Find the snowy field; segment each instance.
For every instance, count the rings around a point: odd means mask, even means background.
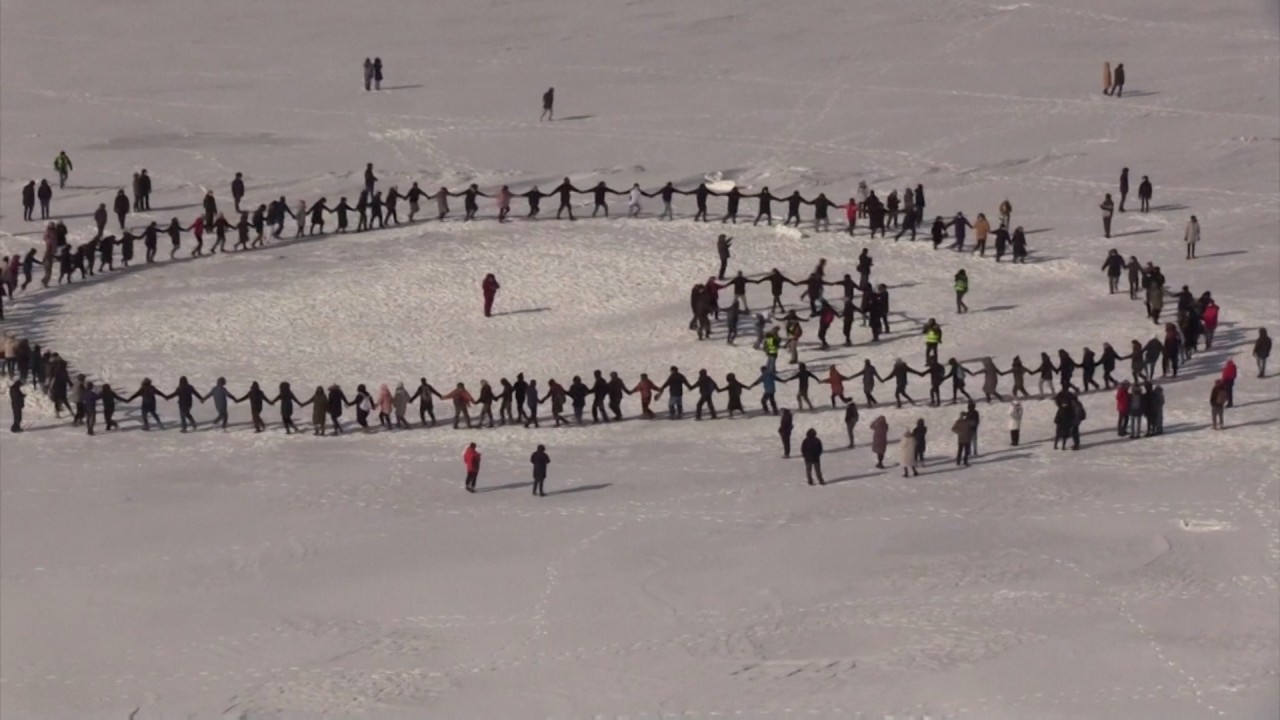
[[[838,278],[867,246],[892,294],[892,335],[876,346],[859,323],[853,348],[817,349],[811,323],[800,356],[816,370],[924,362],[920,324],[931,315],[944,323],[943,358],[1012,360],[1152,337],[1140,303],[1108,294],[1100,266],[1109,248],[1161,264],[1171,286],[1211,291],[1223,309],[1217,343],[1167,383],[1166,436],[1129,442],[1115,436],[1112,394],[1090,393],[1082,451],[1052,451],[1052,403],[1027,401],[1021,447],[1008,447],[1005,404],[982,404],[981,454],[966,471],[948,462],[957,407],[864,408],[857,450],[842,448],[843,422],[819,385],[796,433],[815,427],[827,442],[827,488],[805,486],[799,459],[781,460],[774,417],[644,422],[629,398],[626,423],[565,429],[418,430],[327,438],[252,431],[242,404],[229,431],[177,432],[175,405],[161,404],[167,431],[142,433],[133,407],[116,433],[88,437],[32,395],[24,434],[0,436],[0,717],[406,717],[1275,718],[1280,712],[1280,379],[1255,380],[1250,352],[1259,327],[1280,328],[1280,17],[1275,0],[1006,2],[676,2],[259,2],[0,0],[0,256],[37,246],[41,226],[21,221],[18,190],[30,177],[55,179],[53,210],[80,243],[93,234],[91,212],[145,166],[154,178],[153,211],[132,221],[194,219],[205,186],[227,207],[232,173],[244,172],[250,200],[356,197],[366,161],[388,186],[552,188],[566,174],[577,184],[692,186],[707,177],[843,200],[861,180],[881,194],[924,183],[929,215],[988,214],[1007,196],[1030,241],[1031,261],[1018,267],[914,243],[738,224],[730,269],[804,276],[821,256]],[[315,385],[494,383],[519,371],[544,382],[602,370],[663,380],[670,365],[752,380],[763,358],[746,343],[697,342],[688,330],[688,287],[715,272],[715,224],[692,224],[693,198],[677,198],[677,221],[659,222],[656,198],[633,220],[616,197],[613,219],[497,223],[484,199],[481,223],[430,222],[359,235],[281,242],[251,253],[158,264],[6,300],[6,327],[64,353],[76,368],[129,393],[147,376],[167,391],[185,374],[204,392],[223,374],[235,392],[288,379],[304,398]],[[1098,205],[1126,166],[1156,185],[1153,212],[1116,214],[1114,239],[1102,239]],[[1209,387],[1229,357],[1242,368],[1227,432],[1209,430]],[[918,417],[930,424],[930,461],[918,478],[901,479],[896,440]],[[528,455],[541,442],[553,457],[547,498],[530,498]],[[882,412],[891,424],[887,469],[875,470],[866,423]],[[477,495],[462,493],[461,450],[473,440],[485,455]],[[364,93],[359,66],[366,54],[384,59],[387,90]],[[480,318],[479,281],[489,271],[502,281],[495,318]],[[971,277],[970,315],[954,315],[950,278],[962,266]],[[1201,260],[1182,260],[1182,228],[1192,213],[1202,221]],[[1123,99],[1100,93],[1104,59],[1129,71]],[[76,164],[67,190],[59,192],[50,161],[64,148]],[[540,93],[554,84],[558,121],[538,123]],[[767,285],[754,285],[751,307],[768,307]]]

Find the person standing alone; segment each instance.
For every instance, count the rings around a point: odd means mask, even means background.
[[[540,121],[544,120],[553,121],[554,87],[550,87],[542,96],[543,108],[540,117]]]
[[[476,443],[472,442],[468,446],[463,455],[464,466],[466,471],[466,475],[465,486],[467,491],[474,493],[478,477],[478,473],[480,468],[481,454],[477,448]]]
[[[1184,236],[1184,240],[1186,247],[1186,260],[1196,259],[1196,247],[1200,238],[1200,228],[1197,218],[1193,214],[1187,224]]]
[[[1104,237],[1111,238],[1111,224],[1115,209],[1115,205],[1109,192],[1107,193],[1103,201],[1099,206],[1102,213],[1102,217],[1104,228]]]
[[[811,428],[807,430],[805,439],[801,442],[801,452],[804,463],[807,481],[809,485],[813,485],[815,474],[819,485],[825,485],[825,481],[822,475],[820,463],[823,447],[821,441],[818,437],[815,429]]]
[[[493,304],[496,297],[496,292],[500,289],[500,285],[496,279],[495,274],[489,273],[485,277],[482,283],[482,289],[484,301],[484,317],[491,317]]]
[[[543,488],[547,473],[547,468],[551,461],[545,450],[545,445],[539,444],[536,450],[531,456],[530,461],[533,467],[533,495],[541,497],[545,495]]]

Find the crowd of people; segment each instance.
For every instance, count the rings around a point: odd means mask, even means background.
[[[942,326],[932,317],[923,325],[924,364],[918,369],[897,358],[884,373],[867,358],[860,370],[847,375],[831,364],[820,378],[797,357],[804,324],[817,317],[819,345],[826,350],[829,327],[842,318],[845,346],[858,316],[877,342],[889,329],[889,288],[869,281],[874,261],[865,247],[858,258],[856,274],[829,281],[824,258],[804,280],[793,280],[777,269],[750,279],[741,272],[725,281],[733,239],[721,233],[716,243],[720,272],[691,289],[692,329],[701,340],[712,337],[711,317],[726,315],[726,342],[734,343],[747,306],[746,285],[770,284],[770,316],[783,324],[772,328],[763,312],[754,315],[755,347],[765,354],[758,376],[747,384],[731,373],[718,383],[704,368],[691,381],[675,366],[660,385],[643,372],[634,383],[596,369],[589,384],[576,375],[567,384],[548,378],[545,390],[522,373],[493,385],[482,379],[474,393],[461,381],[442,394],[423,377],[411,392],[402,382],[376,388],[360,383],[351,397],[336,383],[298,398],[287,381],[268,393],[255,380],[238,396],[222,377],[204,393],[182,376],[169,393],[147,380],[127,394],[72,373],[64,358],[10,332],[3,341],[4,371],[9,377],[14,432],[21,432],[25,383],[48,395],[58,418],[66,411],[74,424],[94,435],[100,410],[105,430],[118,429],[117,407],[139,401],[142,429],[163,428],[158,411],[160,400],[176,400],[181,432],[199,428],[193,414],[196,403],[213,403],[215,427],[227,428],[230,405],[247,402],[255,432],[266,430],[265,405],[277,406],[285,433],[299,432],[293,411],[312,406],[310,430],[315,435],[342,434],[344,410],[352,407],[360,430],[387,429],[409,429],[411,407],[416,406],[421,426],[436,425],[434,399],[452,405],[452,427],[540,426],[539,406],[550,402],[553,426],[584,424],[589,402],[592,423],[621,421],[623,398],[638,394],[642,418],[657,418],[651,404],[667,394],[667,418],[683,419],[685,392],[696,393],[694,419],[717,419],[716,395],[725,394],[728,417],[745,413],[744,392],[760,386],[760,412],[779,416],[784,455],[790,454],[793,411],[777,408],[778,385],[795,382],[797,412],[815,407],[809,395],[811,385],[827,384],[832,408],[843,405],[849,445],[853,446],[859,406],[845,394],[845,382],[860,379],[866,408],[877,407],[876,385],[893,383],[895,406],[917,403],[907,391],[911,375],[927,379],[929,406],[940,406],[948,383],[952,402],[967,404],[951,428],[957,439],[956,464],[965,466],[976,450],[979,413],[966,385],[969,375],[980,375],[985,401],[1004,401],[998,378],[1013,375],[1009,414],[1011,444],[1018,445],[1027,376],[1038,378],[1038,396],[1054,398],[1054,448],[1078,447],[1082,391],[1116,388],[1117,432],[1131,437],[1162,432],[1163,390],[1154,378],[1157,363],[1163,377],[1174,376],[1201,343],[1211,348],[1220,310],[1208,292],[1194,298],[1187,287],[1170,294],[1160,267],[1111,251],[1103,265],[1113,295],[1127,272],[1130,298],[1143,297],[1147,315],[1159,326],[1166,294],[1177,298],[1177,321],[1165,324],[1163,337],[1133,342],[1124,356],[1105,342],[1099,354],[1085,347],[1077,360],[1064,349],[1026,365],[1018,355],[1002,370],[988,357],[970,361],[941,360]],[[499,222],[507,222],[514,198],[527,200],[530,220],[539,217],[542,197],[558,198],[557,216],[574,220],[573,195],[591,195],[594,215],[609,214],[608,195],[626,195],[630,216],[638,216],[643,198],[660,198],[663,219],[672,219],[675,195],[694,195],[699,222],[708,220],[708,199],[725,196],[727,204],[721,223],[737,223],[742,198],[758,201],[753,223],[773,223],[773,202],[786,203],[784,225],[801,224],[801,206],[812,206],[814,230],[829,230],[830,209],[843,208],[849,235],[864,218],[871,238],[896,228],[895,241],[909,233],[913,241],[924,219],[925,195],[921,184],[880,198],[862,182],[847,203],[832,202],[824,194],[773,196],[767,186],[754,193],[698,187],[617,190],[602,183],[579,189],[567,178],[549,193],[535,187],[517,194],[505,185],[491,195],[472,185],[460,191],[425,192],[415,181],[404,195],[394,185],[383,194],[371,163],[365,167],[363,188],[353,206],[345,196],[331,207],[326,198],[292,207],[285,196],[244,210],[245,178],[237,172],[229,188],[238,222],[228,221],[211,189],[204,194],[201,213],[189,226],[174,218],[163,228],[152,221],[136,236],[128,224],[129,214],[150,211],[151,177],[145,169],[134,174],[132,199],[120,188],[112,205],[121,235],[106,234],[109,215],[104,203],[93,214],[96,230],[92,238],[72,249],[64,222],[47,222],[42,258],[35,249],[4,259],[0,284],[10,297],[30,286],[37,263],[45,270],[41,285],[48,286],[56,262],[59,284],[114,269],[116,249],[125,268],[133,261],[135,241],[143,242],[146,262],[155,262],[159,235],[169,236],[175,258],[184,233],[196,240],[191,256],[203,256],[206,231],[215,237],[208,252],[226,251],[226,236],[235,232],[234,250],[261,246],[267,234],[281,238],[288,218],[296,222],[296,237],[325,233],[326,216],[336,215],[336,232],[372,230],[400,223],[400,201],[408,203],[406,222],[415,222],[424,201],[435,201],[438,221],[450,216],[449,198],[463,197],[463,221],[475,220],[480,198],[494,198]],[[951,250],[965,251],[969,230],[974,234],[972,253],[984,256],[991,237],[997,262],[1009,251],[1014,262],[1026,261],[1026,234],[1020,226],[1010,232],[1012,204],[1000,202],[995,230],[982,212],[972,222],[962,213],[934,220],[929,233],[935,249],[952,236]],[[927,430],[922,418],[903,434],[903,473],[916,473],[923,462]],[[1222,427],[1222,409],[1231,406],[1236,367],[1229,361],[1210,396],[1214,428]],[[24,219],[33,220],[37,201],[42,221],[50,218],[51,185],[32,182],[23,189]],[[811,428],[800,445],[810,482],[821,483],[821,441]],[[809,316],[787,309],[780,296],[785,286],[803,286]],[[877,466],[882,467],[889,426],[882,414],[871,423]],[[968,274],[961,268],[953,278],[957,313],[967,313]],[[499,283],[492,273],[482,281],[485,316],[490,315]],[[1263,377],[1271,340],[1262,329],[1253,349]],[[53,164],[63,187],[73,164],[62,152]],[[1152,186],[1145,176],[1138,190],[1143,212],[1148,211]],[[839,310],[823,296],[827,286],[844,290]],[[794,373],[779,374],[776,358],[786,348]],[[1128,359],[1132,379],[1118,381],[1112,373]],[[377,62],[366,65],[366,82],[378,86]],[[1120,211],[1128,193],[1128,168],[1121,174]],[[1198,225],[1187,231],[1188,257],[1193,257]],[[1103,208],[1108,236],[1112,208],[1109,194]],[[718,292],[731,288],[733,301],[721,307]],[[550,114],[553,90],[548,91],[543,110]]]
[[[708,199],[724,196],[727,205],[721,223],[737,223],[743,198],[757,202],[752,224],[774,224],[774,204],[785,205],[784,225],[801,225],[803,206],[812,206],[814,231],[830,230],[831,209],[843,209],[846,222],[844,231],[852,235],[862,218],[872,238],[897,227],[896,241],[909,233],[912,241],[925,219],[925,190],[923,185],[890,191],[883,200],[863,182],[846,202],[833,202],[823,193],[807,199],[798,191],[775,197],[767,186],[749,194],[736,187],[714,192],[704,182],[693,188],[678,189],[670,181],[658,189],[642,190],[638,183],[623,191],[601,182],[579,189],[568,177],[547,193],[536,186],[516,193],[507,184],[487,193],[474,184],[460,190],[441,187],[430,193],[414,182],[403,192],[395,184],[383,191],[371,162],[364,168],[363,185],[353,205],[345,195],[332,204],[327,197],[293,203],[283,195],[255,205],[241,205],[247,192],[242,172],[230,181],[231,211],[222,209],[213,190],[207,190],[200,201],[201,213],[188,223],[174,216],[167,222],[149,219],[145,225],[131,224],[130,216],[151,211],[152,177],[146,168],[132,174],[131,195],[120,187],[109,207],[102,202],[93,210],[94,232],[86,241],[75,243],[65,221],[52,219],[52,188],[47,180],[32,181],[22,188],[24,219],[34,222],[37,203],[45,227],[41,245],[2,259],[0,269],[8,294],[29,288],[39,267],[41,287],[52,283],[63,284],[132,265],[137,245],[142,244],[144,263],[154,263],[160,256],[162,238],[169,240],[168,258],[176,258],[186,235],[193,241],[189,257],[206,255],[206,239],[211,236],[207,254],[256,248],[285,235],[288,223],[294,222],[294,238],[325,234],[331,216],[333,233],[362,232],[417,221],[425,203],[434,202],[436,220],[445,221],[451,214],[450,198],[462,198],[462,221],[476,220],[481,197],[495,200],[497,221],[509,222],[513,201],[527,201],[529,221],[540,217],[543,198],[557,198],[556,218],[576,220],[574,196],[591,196],[592,216],[609,215],[609,196],[626,196],[629,216],[639,216],[645,198],[659,198],[663,206],[658,219],[673,219],[675,196],[693,196],[696,206],[695,221],[709,221]],[[993,230],[984,213],[971,223],[961,212],[949,219],[936,217],[929,232],[935,249],[954,234],[953,249],[964,250],[969,231],[973,232],[976,253],[985,257],[989,237],[993,238],[996,261],[1009,254],[1015,262],[1024,262],[1028,253],[1025,231],[1010,226],[1012,207],[1007,199],[999,205],[999,225]],[[64,151],[53,162],[62,187],[74,166]],[[377,60],[366,65],[367,82],[378,83]],[[113,215],[119,231],[108,232]]]

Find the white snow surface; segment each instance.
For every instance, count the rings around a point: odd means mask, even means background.
[[[1171,286],[1212,291],[1223,308],[1217,343],[1167,383],[1166,436],[1133,442],[1115,437],[1111,393],[1091,393],[1082,451],[1053,452],[1049,403],[1027,401],[1022,447],[1008,448],[1005,404],[982,404],[981,454],[967,471],[948,463],[956,406],[864,409],[857,450],[842,449],[842,413],[825,408],[796,417],[825,437],[827,487],[807,487],[798,460],[781,460],[774,418],[646,423],[630,398],[627,423],[564,429],[418,430],[327,438],[253,432],[240,405],[231,430],[179,434],[173,404],[160,407],[169,429],[144,434],[132,409],[119,432],[89,438],[31,396],[25,434],[0,436],[0,715],[6,718],[317,717],[1276,717],[1280,712],[1279,380],[1255,380],[1250,351],[1258,326],[1280,327],[1280,31],[1275,0],[1027,2],[631,2],[260,2],[0,0],[0,248],[6,256],[39,243],[39,225],[19,219],[18,188],[66,148],[76,169],[52,205],[80,242],[92,234],[90,213],[142,166],[156,178],[151,219],[193,219],[204,186],[228,205],[231,174],[244,172],[250,200],[355,197],[365,162],[375,162],[383,186],[552,188],[566,174],[580,185],[713,181],[846,198],[861,180],[880,193],[924,183],[928,214],[988,214],[1007,196],[1029,237],[1032,262],[1015,267],[914,243],[736,225],[731,271],[806,273],[821,256],[838,277],[870,246],[877,280],[893,287],[893,335],[875,347],[859,324],[854,348],[801,348],[812,369],[923,361],[919,323],[932,315],[945,323],[944,358],[1021,357],[1148,339],[1156,330],[1127,295],[1108,296],[1099,266],[1109,247],[1163,265]],[[496,223],[488,200],[480,222],[421,223],[367,234],[279,243],[253,253],[158,264],[6,301],[7,325],[67,355],[77,369],[130,392],[147,375],[168,391],[183,373],[204,391],[222,374],[236,392],[289,379],[301,397],[317,384],[494,382],[522,370],[542,384],[599,369],[661,380],[671,364],[752,379],[762,359],[747,343],[697,342],[687,328],[689,286],[715,271],[715,224],[692,224],[693,199],[680,197],[677,222],[625,217],[625,199],[613,199],[613,219]],[[901,479],[896,443],[876,471],[865,424],[883,412],[893,441],[918,417],[930,424],[930,461],[918,478]],[[1097,205],[1125,166],[1155,182],[1154,212],[1117,214],[1114,239],[1102,239]],[[1208,429],[1209,386],[1228,357],[1242,369],[1225,433]],[[547,498],[530,498],[528,455],[541,442],[553,457]],[[475,440],[484,454],[480,494],[462,493],[461,450]],[[363,93],[359,65],[366,54],[385,60],[388,90]],[[1102,61],[1126,63],[1126,97],[1101,95]],[[479,281],[489,271],[503,282],[494,319],[480,318]],[[970,315],[952,313],[951,275],[963,266],[971,277]],[[1193,212],[1202,222],[1201,260],[1182,260],[1182,227]],[[559,120],[538,123],[539,94],[554,84]],[[752,307],[768,305],[766,286],[752,286]]]

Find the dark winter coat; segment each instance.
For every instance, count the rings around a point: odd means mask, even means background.
[[[547,476],[547,468],[551,461],[547,453],[540,450],[535,452],[530,456],[530,461],[533,467],[533,478],[536,480],[545,480]]]
[[[821,441],[816,435],[805,437],[801,444],[800,448],[802,457],[806,460],[812,462],[819,461],[823,452],[823,446]]]

